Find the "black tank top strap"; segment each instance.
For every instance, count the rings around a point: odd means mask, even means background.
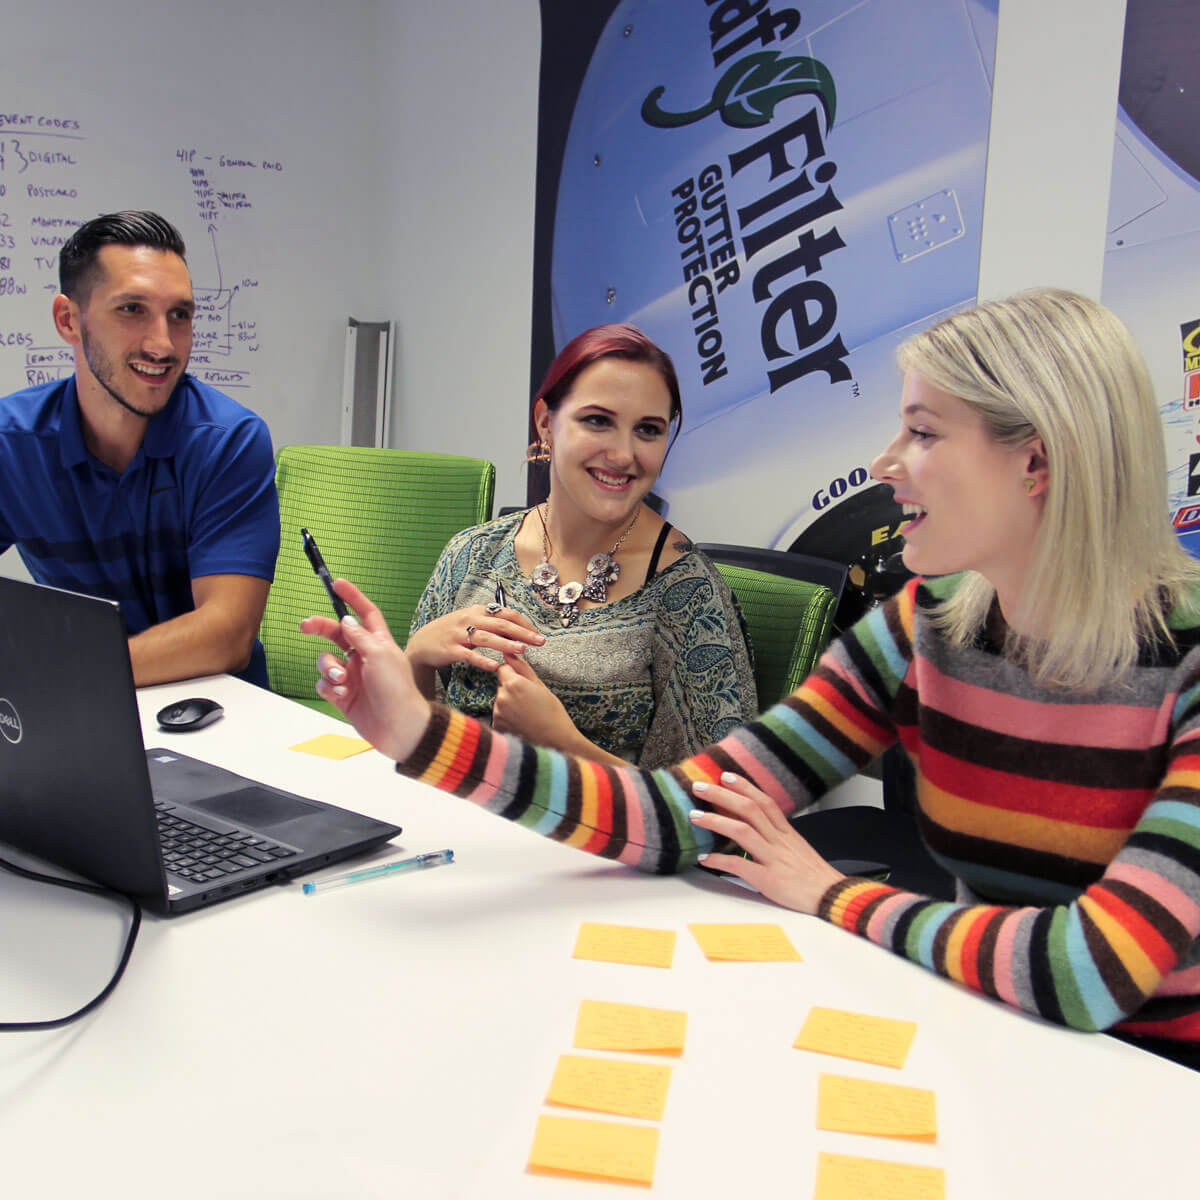
[[[659,560],[671,528],[671,524],[664,522],[651,554],[643,586],[649,583],[656,574]]]

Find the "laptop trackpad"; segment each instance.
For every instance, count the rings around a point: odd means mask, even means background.
[[[320,806],[308,803],[298,798],[262,788],[248,787],[231,793],[204,799],[192,799],[187,802],[190,807],[236,825],[262,828],[281,824],[320,810]]]

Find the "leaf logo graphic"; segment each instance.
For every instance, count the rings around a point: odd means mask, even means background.
[[[681,113],[665,111],[658,103],[667,90],[660,84],[644,100],[641,110],[642,119],[649,125],[660,128],[676,128],[695,123],[718,111],[727,125],[737,128],[750,128],[766,124],[773,118],[775,107],[783,100],[793,95],[812,94],[818,96],[824,113],[827,133],[833,125],[836,107],[836,90],[832,74],[822,62],[808,56],[780,57],[779,51],[764,51],[745,56],[730,66],[715,85],[710,102],[697,109]]]

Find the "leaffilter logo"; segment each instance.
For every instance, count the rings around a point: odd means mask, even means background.
[[[6,698],[0,698],[0,733],[9,743],[16,744],[21,741],[23,731],[20,717],[13,705]]]
[[[833,126],[836,106],[836,90],[832,75],[823,62],[807,56],[780,57],[779,51],[763,51],[748,55],[731,65],[714,87],[711,99],[702,107],[681,113],[666,111],[658,103],[667,89],[658,85],[644,100],[641,110],[642,119],[652,127],[675,128],[694,123],[718,112],[727,125],[737,128],[751,128],[766,124],[773,118],[775,107],[783,100],[793,95],[812,94],[817,96],[824,112],[826,132]]]

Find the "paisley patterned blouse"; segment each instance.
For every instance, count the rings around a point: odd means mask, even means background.
[[[513,540],[525,513],[517,512],[458,533],[444,549],[414,616],[412,630],[457,609],[494,600],[496,581],[502,581],[509,606],[523,613],[548,640],[526,652],[527,662],[561,701],[580,732],[598,746],[648,770],[671,763],[726,735],[757,713],[756,693],[743,620],[725,581],[708,558],[692,548],[633,593],[606,605],[583,608],[571,628],[562,628],[556,610],[539,599],[517,563]],[[456,663],[438,673],[443,699],[451,706],[480,719],[489,720],[497,686],[493,673]]]

